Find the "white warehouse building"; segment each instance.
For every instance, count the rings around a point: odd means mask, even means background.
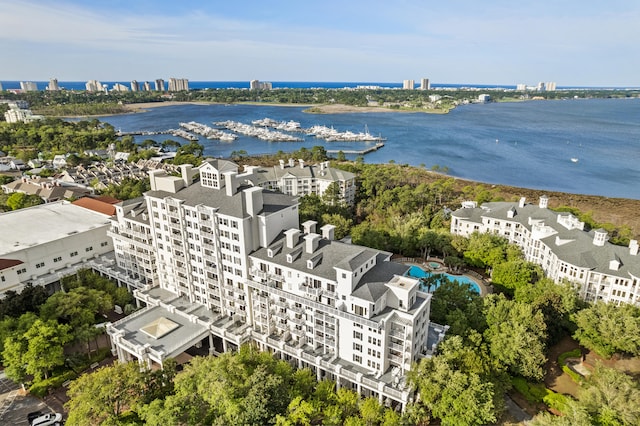
[[[79,268],[86,267],[88,262],[102,255],[109,254],[113,251],[113,241],[106,235],[110,225],[110,216],[64,201],[59,201],[0,214],[0,290],[0,295],[9,290],[20,292],[27,283],[44,286],[55,286],[61,278],[74,272]]]
[[[107,327],[113,351],[123,361],[135,359],[146,366],[161,365],[168,358],[179,357],[190,346],[202,347],[212,354],[236,349],[241,344],[252,343],[300,367],[310,367],[319,379],[328,379],[389,404],[405,405],[413,397],[404,377],[414,361],[429,355],[444,331],[429,324],[431,294],[420,291],[418,280],[405,275],[410,267],[390,261],[390,253],[334,241],[332,224],[317,230],[315,221],[305,222],[300,230],[297,198],[253,186],[255,168],[239,175],[236,164],[223,160],[208,160],[199,167],[182,166],[182,177],[169,176],[160,171],[151,172],[151,190],[141,199],[119,204],[110,232],[114,240],[117,267],[140,282],[133,295],[147,307]],[[201,176],[199,182],[191,182],[196,172]]]
[[[582,298],[589,302],[601,301],[615,303],[629,303],[640,305],[640,257],[638,253],[639,246],[637,240],[631,240],[629,247],[613,245],[607,241],[607,232],[602,229],[585,231],[585,224],[569,213],[559,213],[548,209],[548,197],[542,196],[537,205],[527,203],[523,197],[518,203],[506,202],[495,202],[485,203],[478,207],[475,202],[464,202],[462,208],[452,213],[451,224],[451,234],[469,236],[474,232],[485,233],[492,233],[503,236],[523,249],[526,260],[540,265],[547,276],[557,282],[566,280],[576,285]]]

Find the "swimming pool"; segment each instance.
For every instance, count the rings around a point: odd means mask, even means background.
[[[467,276],[463,275],[454,275],[446,273],[433,273],[425,271],[421,268],[412,264],[407,274],[407,275],[416,278],[426,278],[435,275],[443,275],[452,282],[456,281],[463,284],[470,284],[471,290],[479,294],[481,294],[480,288],[477,283]],[[430,289],[426,289],[421,284],[421,290],[426,291],[430,290],[432,292],[440,285],[438,284],[432,285]]]

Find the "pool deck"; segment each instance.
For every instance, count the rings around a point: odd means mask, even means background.
[[[491,287],[480,275],[473,271],[465,271],[462,273],[454,272],[444,265],[441,259],[431,258],[424,262],[421,262],[420,259],[405,259],[402,263],[411,266],[416,266],[432,273],[447,273],[453,275],[459,275],[464,276],[475,282],[478,286],[480,290],[480,296],[483,297],[493,292]],[[439,264],[439,268],[435,268],[430,264],[435,264],[435,263]]]

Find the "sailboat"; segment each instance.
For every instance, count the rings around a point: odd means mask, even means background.
[[[572,157],[571,160],[571,162],[576,163],[578,163],[579,159],[575,157]]]

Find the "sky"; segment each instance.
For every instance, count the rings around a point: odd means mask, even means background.
[[[640,0],[610,0],[606,2],[578,0],[393,0],[325,0],[321,1],[289,0],[252,1],[248,0],[103,0],[0,0],[0,80],[28,80],[41,81],[54,77],[61,81],[125,81],[175,77],[198,81],[250,81],[387,82],[426,78],[435,84],[529,84],[553,81],[559,86],[640,87]]]

